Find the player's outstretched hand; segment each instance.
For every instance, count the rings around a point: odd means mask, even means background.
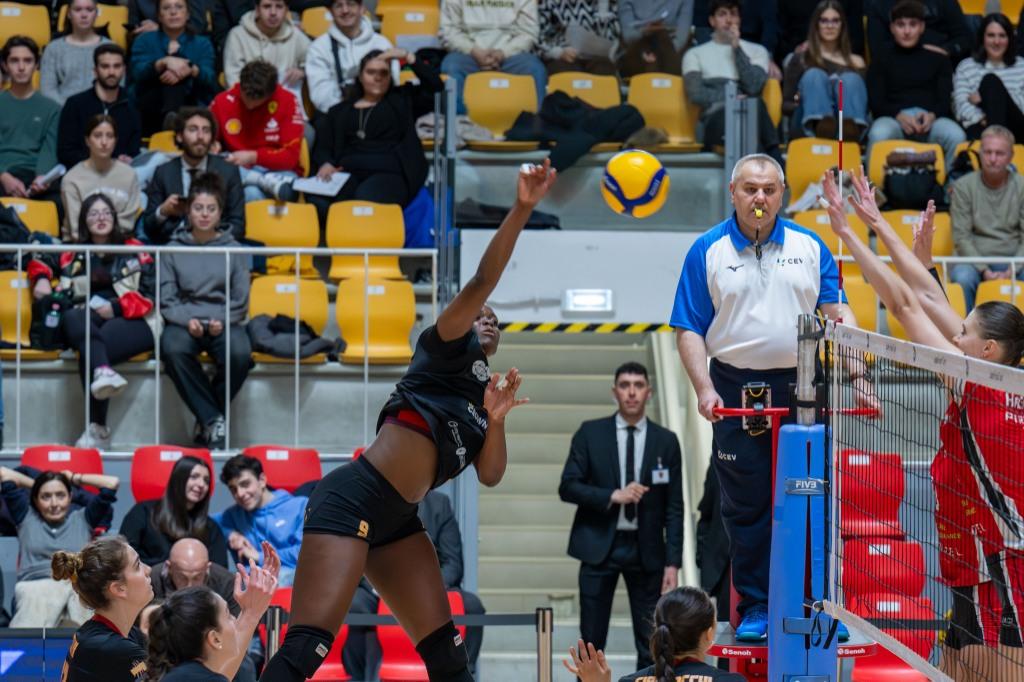
[[[935,227],[934,220],[936,209],[934,200],[929,200],[927,207],[920,215],[920,222],[914,227],[913,236],[913,253],[926,268],[930,268],[934,266],[932,254],[933,240]]]
[[[264,541],[261,547],[264,558],[264,563],[263,567],[258,566],[255,560],[250,558],[248,572],[242,564],[236,564],[237,572],[235,581],[234,596],[235,600],[244,611],[261,615],[266,610],[277,587],[280,568],[280,559],[277,553],[271,545]]]
[[[531,209],[544,197],[555,180],[558,172],[551,168],[549,159],[545,159],[542,164],[524,164],[518,176],[517,202]]]
[[[493,374],[485,391],[484,400],[484,406],[487,411],[489,419],[493,421],[503,421],[508,412],[513,408],[528,403],[530,398],[516,398],[516,394],[522,382],[522,378],[517,368],[512,368],[503,379],[499,373]]]
[[[611,669],[602,650],[596,649],[592,643],[585,643],[581,638],[578,642],[578,648],[570,647],[569,652],[572,659],[572,663],[563,658],[563,664],[570,673],[579,677],[582,682],[611,682]]]
[[[876,202],[874,189],[871,185],[862,165],[859,173],[852,173],[852,181],[854,192],[849,200],[856,214],[867,224],[871,225],[882,219],[881,214]]]
[[[841,196],[833,170],[826,170],[822,177],[823,197],[826,203],[832,229],[838,236],[842,237],[851,231],[846,215]]]

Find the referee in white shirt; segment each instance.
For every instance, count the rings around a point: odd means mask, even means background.
[[[713,463],[721,485],[723,521],[729,536],[733,583],[741,598],[737,608],[742,618],[736,637],[747,642],[767,639],[767,614],[771,536],[771,431],[752,436],[738,419],[719,419],[713,412],[716,407],[740,407],[743,386],[751,382],[765,382],[770,388],[773,405],[789,406],[790,386],[796,382],[797,316],[821,311],[828,317],[856,325],[855,317],[839,291],[837,265],[823,242],[810,231],[778,216],[784,193],[784,172],[780,165],[768,155],[754,154],[741,158],[734,167],[729,187],[735,213],[699,237],[685,257],[670,323],[676,329],[679,354],[698,396],[700,414],[713,423],[715,452]],[[859,404],[876,406],[871,378],[860,363],[850,368]]]

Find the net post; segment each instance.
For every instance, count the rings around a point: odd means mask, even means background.
[[[553,608],[536,608],[537,659],[537,682],[552,682],[553,672]]]
[[[266,659],[269,660],[275,655],[280,648],[281,642],[281,634],[283,607],[276,605],[272,605],[268,607],[266,614],[267,644]]]
[[[798,323],[797,374],[797,423],[803,426],[813,425],[815,421],[815,410],[813,406],[807,406],[813,403],[816,393],[814,385],[815,365],[819,336],[816,329],[816,321],[813,315],[805,314],[799,316]]]

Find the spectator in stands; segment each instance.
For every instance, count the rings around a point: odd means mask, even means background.
[[[86,125],[96,114],[104,114],[113,118],[118,133],[113,155],[118,160],[128,163],[139,153],[141,144],[141,118],[136,108],[128,100],[126,90],[120,86],[125,76],[126,54],[124,49],[114,43],[104,43],[95,49],[92,56],[94,79],[92,86],[67,98],[61,111],[57,136],[57,155],[59,162],[69,169],[88,158],[90,153],[86,143]]]
[[[974,47],[971,34],[958,0],[917,0],[921,4],[924,24],[921,40],[922,47],[948,57],[951,65],[955,65],[968,55]],[[865,3],[865,13],[867,17],[867,40],[873,63],[877,56],[887,52],[897,44],[891,31],[892,11],[904,0],[870,0]]]
[[[143,34],[160,30],[159,15],[159,0],[128,0],[127,4],[129,8],[130,18],[129,28],[131,29],[131,41]],[[188,0],[188,16],[187,29],[195,34],[206,34],[208,30],[208,24],[209,0]]]
[[[415,131],[415,119],[433,109],[433,94],[444,86],[436,73],[410,53],[395,48],[386,52],[372,51],[362,58],[357,81],[343,102],[334,106],[318,124],[316,140],[312,155],[312,164],[321,178],[329,178],[333,173],[343,170],[352,175],[334,198],[308,195],[307,199],[316,205],[322,225],[326,225],[326,217],[330,204],[336,201],[354,199],[406,205],[413,199],[426,180],[428,169],[424,153]],[[392,85],[388,58],[402,58],[411,66],[420,84]]]
[[[225,448],[227,435],[224,413],[227,401],[238,393],[251,367],[251,347],[245,324],[248,308],[250,275],[247,256],[233,256],[228,273],[223,253],[202,253],[205,247],[239,246],[231,233],[220,224],[225,204],[223,184],[212,172],[197,177],[190,188],[186,205],[189,229],[178,230],[171,238],[171,245],[197,247],[188,253],[168,253],[162,257],[160,283],[161,312],[166,323],[161,338],[162,356],[167,371],[180,395],[196,418],[195,444],[217,449]],[[199,354],[206,351],[217,365],[212,384],[199,361]],[[230,362],[230,396],[226,395],[228,377],[224,373]],[[229,333],[231,346],[226,345]]]
[[[964,257],[1024,257],[1024,176],[1009,169],[1013,156],[1014,134],[1005,127],[994,125],[985,129],[981,137],[980,170],[966,175],[956,181],[952,195],[950,210],[956,255]],[[968,312],[973,308],[978,285],[983,281],[1012,278],[1011,267],[1006,265],[958,263],[951,267],[950,280],[962,286]],[[1024,279],[1024,266],[1017,273],[1017,279]]]
[[[869,147],[879,141],[904,138],[940,144],[944,151],[947,167],[951,164],[957,144],[965,140],[964,130],[951,118],[952,68],[948,58],[921,42],[925,27],[925,6],[918,0],[899,0],[892,8],[890,28],[895,44],[882,47],[882,53],[874,52],[868,75],[869,102],[875,119],[868,132]]]
[[[210,561],[208,552],[203,543],[191,538],[185,538],[178,541],[172,546],[167,560],[152,567],[150,576],[152,583],[154,601],[165,602],[172,595],[181,590],[203,586],[223,598],[231,615],[238,618],[241,608],[234,596],[235,575],[225,568]],[[248,682],[256,680],[256,665],[251,656],[246,656],[233,682]],[[147,619],[144,611],[141,621]]]
[[[778,41],[778,11],[777,0],[760,0],[753,2],[741,0],[742,9],[741,14],[740,35],[743,40],[761,45],[767,49],[770,55],[774,54]],[[693,18],[694,32],[692,45],[702,44],[711,39],[713,31],[708,24],[710,16],[708,9],[709,3],[705,0],[695,0]],[[781,71],[772,61],[769,72],[769,77],[781,80]]]
[[[182,538],[195,538],[206,546],[212,561],[222,566],[227,567],[227,545],[221,530],[208,514],[211,486],[211,470],[205,462],[192,456],[183,456],[175,464],[170,473],[162,498],[136,503],[123,519],[120,531],[146,564],[152,566],[168,559],[172,545]]]
[[[39,61],[39,49],[34,40],[24,36],[13,36],[6,41],[0,53],[4,71],[10,79],[10,88],[0,93],[0,195],[59,201],[58,181],[53,180],[46,182],[44,177],[56,164],[56,139],[60,106],[37,91],[32,84],[32,78]]]
[[[215,98],[210,108],[217,121],[222,149],[229,154],[224,159],[238,168],[244,189],[246,202],[270,198],[286,201],[294,200],[297,196],[290,186],[293,180],[303,174],[299,163],[304,124],[299,105],[294,95],[278,84],[278,69],[263,59],[256,59],[243,66],[240,80],[231,89],[221,93]]]
[[[141,194],[137,176],[131,166],[113,157],[117,141],[116,123],[110,115],[97,114],[90,119],[85,128],[86,145],[89,151],[89,157],[71,168],[62,181],[61,190],[65,210],[62,237],[66,242],[79,239],[79,214],[83,201],[92,195],[102,192],[115,206],[116,229],[123,234],[133,234],[135,222],[141,211]]]
[[[302,527],[308,497],[294,496],[282,489],[273,490],[268,488],[266,475],[259,460],[239,453],[224,463],[220,477],[236,502],[223,512],[213,515],[214,520],[219,524],[227,539],[236,561],[246,564],[251,558],[262,564],[263,558],[259,549],[265,541],[276,550],[281,560],[280,584],[287,587],[292,584],[303,534]]]
[[[332,0],[330,6],[333,22],[326,33],[313,41],[307,52],[305,70],[310,99],[318,112],[325,113],[342,101],[344,90],[355,82],[358,74],[360,61],[370,51],[386,51],[392,48],[391,41],[375,32],[369,19],[363,16],[362,0]]]
[[[147,32],[137,37],[133,43],[130,62],[130,77],[134,84],[136,104],[142,113],[143,134],[150,134],[169,127],[167,116],[185,105],[206,105],[212,98],[217,86],[213,47],[205,36],[194,34],[185,28],[190,14],[185,0],[160,0],[159,7],[160,30]]]
[[[652,72],[680,74],[680,57],[690,37],[694,11],[694,0],[618,0],[618,14],[624,52],[619,64],[620,71],[625,78],[639,73]]]
[[[40,64],[40,92],[61,105],[71,96],[87,88],[91,81],[93,73],[89,66],[92,60],[92,55],[98,45],[111,42],[96,32],[95,23],[98,12],[96,0],[73,0],[69,4],[62,35],[48,44],[43,52]]]
[[[867,126],[868,118],[867,88],[864,80],[866,65],[863,58],[851,52],[847,22],[840,0],[823,0],[815,8],[805,49],[792,55],[787,64],[783,85],[783,113],[794,116],[791,127],[794,137],[811,136],[834,139],[837,131],[838,82],[842,80],[844,91],[844,125],[843,136],[845,140],[859,140]]]
[[[125,388],[127,381],[113,369],[115,365],[153,349],[156,333],[154,261],[148,254],[111,254],[93,253],[91,257],[91,281],[86,280],[85,253],[43,253],[28,264],[28,276],[37,300],[53,292],[51,280],[58,278],[58,288],[69,295],[74,306],[64,312],[62,319],[64,341],[77,352],[80,377],[84,387],[86,374],[86,314],[90,336],[88,370],[91,374],[90,391],[90,422],[75,446],[109,449],[111,436],[107,423],[109,400]],[[142,245],[116,228],[116,212],[113,201],[104,194],[97,193],[86,197],[78,214],[77,241],[83,244]]]
[[[681,61],[687,97],[690,102],[701,107],[700,121],[703,131],[701,137],[706,149],[724,144],[725,112],[725,84],[730,81],[736,81],[741,94],[754,98],[757,103],[759,122],[759,147],[773,156],[778,156],[778,135],[760,95],[768,76],[770,56],[763,46],[740,39],[740,0],[711,0],[709,7],[709,21],[714,33],[711,41],[688,50]]]
[[[70,585],[51,578],[50,560],[56,550],[79,551],[87,544],[115,501],[119,481],[117,477],[97,474],[45,471],[34,479],[6,467],[0,467],[0,491],[7,508],[18,528],[18,567],[14,613],[10,627],[56,627],[65,620],[81,625],[91,616],[90,610],[79,602]],[[86,507],[71,508],[72,484],[96,486],[100,491]]]
[[[265,60],[277,68],[280,83],[291,92],[297,95],[301,105],[301,89],[305,74],[304,69],[311,40],[292,23],[288,5],[284,0],[259,0],[254,10],[247,11],[227,35],[224,47],[224,78],[229,89],[239,82],[242,69],[247,63],[259,59]]]
[[[549,74],[570,71],[578,71],[603,75],[616,75],[615,53],[618,49],[621,37],[617,17],[607,0],[541,0],[539,4],[539,50]],[[582,54],[574,44],[579,42],[578,35],[584,32],[608,42],[608,51],[602,54]]]
[[[807,48],[807,37],[815,27],[811,19],[820,0],[778,0],[779,41],[775,51],[775,59],[781,64],[790,53],[799,53]],[[844,27],[848,35],[851,51],[857,54],[864,56],[864,0],[840,0],[846,20]]]
[[[997,13],[988,15],[983,19],[978,31],[978,46],[970,57],[960,62],[955,71],[953,81],[953,99],[956,118],[965,130],[969,139],[978,139],[982,131],[992,124],[1009,128],[1018,139],[1024,138],[1024,60],[1018,60],[1016,39],[1013,27],[1006,16]]]
[[[443,3],[440,26],[442,42],[449,52],[442,61],[441,70],[456,81],[458,114],[466,112],[463,96],[465,80],[471,74],[481,71],[495,71],[530,76],[535,80],[538,108],[546,93],[547,73],[542,62],[533,52],[539,37],[537,0],[486,0],[479,2],[472,0],[447,0]]]
[[[186,200],[194,177],[207,171],[216,173],[225,184],[227,201],[222,217],[222,226],[238,240],[244,236],[245,226],[243,189],[238,168],[210,151],[217,137],[217,120],[207,108],[185,107],[174,120],[176,145],[181,149],[181,155],[158,167],[146,189],[147,203],[143,216],[143,229],[146,239],[155,244],[166,244],[176,230],[186,224]]]
[[[474,593],[462,589],[463,569],[463,554],[461,533],[448,496],[441,492],[434,490],[428,492],[419,505],[417,513],[436,550],[445,587],[450,591],[457,591],[462,595],[465,613],[469,615],[483,615],[485,610],[479,597]],[[374,627],[350,626],[348,636],[342,651],[342,658],[346,671],[355,680],[375,680],[381,654]],[[356,590],[349,613],[377,613],[380,597],[364,578]],[[477,661],[482,644],[483,628],[478,625],[466,629],[466,649],[471,672],[475,671]]]

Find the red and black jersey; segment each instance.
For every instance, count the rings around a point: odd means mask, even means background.
[[[147,654],[142,633],[135,627],[124,637],[112,622],[100,615],[96,615],[78,629],[73,638],[61,673],[61,682],[146,682],[149,678],[147,670]]]

